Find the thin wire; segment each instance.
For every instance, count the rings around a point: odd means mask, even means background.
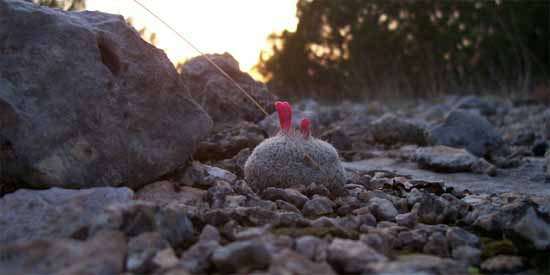
[[[228,74],[197,47],[190,41],[188,40],[180,33],[152,11],[144,5],[138,0],[132,0],[152,15],[164,25],[177,35],[180,38],[189,45],[203,57],[221,73],[237,87],[239,91],[240,91],[247,97],[267,116],[269,116],[269,114],[250,94],[239,84]]]

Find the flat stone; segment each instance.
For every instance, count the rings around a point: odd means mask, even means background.
[[[469,172],[449,173],[439,173],[432,171],[419,168],[417,162],[410,162],[400,159],[384,157],[374,157],[365,160],[350,162],[344,162],[343,165],[346,169],[352,169],[361,173],[373,173],[377,171],[391,171],[396,174],[413,178],[434,181],[443,182],[446,188],[451,187],[458,192],[468,191],[477,194],[483,193],[498,194],[513,192],[538,196],[550,197],[550,189],[546,187],[549,185],[544,181],[545,175],[544,160],[540,158],[528,158],[528,161],[516,168],[503,169],[499,169],[496,176],[483,175]]]
[[[454,260],[430,255],[417,254],[413,255],[399,256],[395,261],[389,262],[382,262],[369,264],[368,271],[372,273],[389,274],[467,274],[467,266]]]
[[[381,254],[361,241],[357,241],[335,238],[330,244],[328,249],[327,260],[336,271],[340,273],[361,273],[366,271],[366,268],[369,263],[385,261],[387,260],[385,256]]]
[[[486,161],[475,156],[466,150],[452,147],[439,145],[440,146],[426,147],[418,148],[413,156],[414,160],[418,162],[419,166],[422,168],[439,172],[449,173],[464,172],[474,172],[482,174],[492,174],[496,173],[496,168]]]
[[[395,221],[395,217],[399,214],[392,202],[386,199],[378,198],[377,197],[370,199],[368,205],[370,212],[378,219],[376,220],[389,221]]]
[[[125,260],[127,247],[124,235],[122,233],[113,231],[101,231],[85,242],[71,239],[60,239],[34,240],[27,242],[21,242],[16,244],[0,245],[0,253],[1,257],[0,270],[0,274],[119,274],[124,272]]]
[[[104,229],[116,230],[123,232],[129,237],[133,237],[146,232],[156,231],[173,246],[176,247],[194,239],[194,229],[193,224],[186,212],[181,209],[177,204],[171,204],[162,208],[157,205],[148,202],[140,201],[132,201],[125,203],[113,204],[105,209],[104,213],[98,215],[94,221],[91,231],[94,232]]]
[[[269,270],[268,269],[269,274],[336,274],[329,264],[322,262],[314,262],[307,258],[289,249],[284,249],[278,253],[273,256]]]
[[[165,240],[162,237],[158,232],[146,232],[130,239],[128,243],[128,254],[126,260],[126,269],[131,272],[138,273],[143,273],[152,272],[156,268],[152,262],[152,260],[158,251],[170,247],[170,244]]]
[[[216,249],[213,253],[212,260],[217,269],[224,272],[248,272],[257,269],[261,269],[267,267],[270,263],[271,257],[266,244],[257,240],[249,240],[247,241],[238,241]]]
[[[163,250],[157,252],[155,256],[153,257],[152,262],[155,267],[160,270],[166,270],[176,266],[179,262],[179,260],[176,255],[173,249],[169,247]]]
[[[424,254],[425,253],[430,254],[442,257],[449,257],[450,255],[450,250],[448,242],[444,234],[437,232],[435,232],[430,235],[423,249]]]
[[[446,235],[446,237],[449,242],[450,246],[454,248],[456,247],[465,245],[473,247],[479,247],[480,245],[480,238],[476,235],[469,232],[459,227],[451,227],[447,230]]]
[[[22,189],[0,198],[0,244],[3,244],[40,239],[51,239],[65,237],[71,237],[81,239],[85,239],[91,226],[93,225],[95,217],[99,216],[107,206],[111,204],[131,201],[134,194],[129,188],[100,187],[88,189],[75,190],[56,188],[45,190],[28,190]]]
[[[465,245],[460,246],[456,247],[452,250],[452,258],[465,263],[468,265],[479,265],[479,264],[481,260],[481,251],[480,249]]]
[[[333,213],[333,203],[328,198],[320,196],[308,201],[303,205],[302,212],[305,216],[317,216],[326,215],[332,213]]]
[[[480,266],[482,272],[497,274],[505,274],[516,273],[525,270],[526,268],[524,261],[521,257],[515,256],[500,255],[488,259],[482,262]]]
[[[190,272],[194,274],[204,274],[211,268],[212,264],[212,260],[211,258],[214,251],[221,247],[218,241],[214,239],[208,240],[201,239],[196,243],[188,249],[183,252],[181,256],[180,263],[181,266]],[[203,229],[203,233],[205,232]]]
[[[201,188],[203,189],[215,186],[217,181],[224,181],[228,183],[233,183],[237,179],[236,175],[226,170],[216,167],[208,165],[195,161],[188,167],[180,180],[182,182],[186,185]]]
[[[296,251],[306,257],[312,260],[317,261],[325,261],[327,256],[328,243],[324,240],[314,236],[303,236],[296,239],[295,246]]]
[[[136,199],[152,202],[162,206],[175,202],[187,205],[200,205],[206,203],[206,196],[207,192],[201,189],[185,186],[179,186],[178,182],[166,181],[161,181],[147,185],[136,192]]]
[[[284,189],[272,187],[269,187],[262,192],[262,197],[266,199],[274,201],[278,200],[282,200],[290,203],[299,208],[302,208],[305,203],[309,200],[305,195],[294,189],[288,188]]]
[[[417,217],[415,213],[408,212],[410,213],[400,214],[396,216],[395,217],[396,223],[401,226],[412,228],[416,225],[417,221]]]

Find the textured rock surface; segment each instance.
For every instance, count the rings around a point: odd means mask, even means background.
[[[195,159],[200,161],[213,160],[219,160],[233,157],[240,151],[246,148],[250,148],[251,151],[254,147],[265,139],[265,135],[262,129],[255,124],[246,121],[242,121],[232,125],[226,126],[224,125],[219,127],[221,129],[212,134],[199,144],[197,151],[194,156]]]
[[[482,199],[468,217],[474,225],[488,232],[499,232],[503,231],[512,238],[522,240],[522,245],[531,247],[537,250],[546,250],[550,249],[550,198],[542,199],[538,202],[521,195],[513,193],[507,193],[499,197]]]
[[[487,175],[483,175],[463,172],[450,174],[433,172],[428,170],[420,169],[416,163],[403,161],[403,160],[385,157],[375,157],[369,159],[353,162],[344,162],[343,165],[346,169],[351,169],[365,173],[374,173],[381,170],[389,171],[410,177],[427,180],[444,182],[446,186],[451,187],[459,191],[469,190],[470,192],[483,193],[500,193],[513,192],[550,197],[550,190],[544,180],[543,159],[531,159],[519,167],[508,169],[499,169],[497,175],[493,177]],[[376,181],[370,180],[370,184]]]
[[[285,249],[273,257],[269,270],[268,269],[269,274],[336,274],[330,266],[326,263],[316,263],[299,254],[296,253],[289,249]]]
[[[239,271],[240,273],[263,268],[269,265],[271,256],[265,243],[258,241],[242,241],[238,242],[235,242],[229,245],[216,249],[213,253],[212,260],[216,267],[227,272],[235,272]]]
[[[171,204],[165,207],[160,207],[152,203],[137,200],[125,203],[113,204],[106,208],[104,212],[95,219],[91,229],[91,233],[104,229],[115,230],[123,232],[130,237],[134,237],[146,232],[156,231],[167,241],[173,246],[176,247],[194,239],[194,227],[185,209],[176,204]]]
[[[380,263],[376,263],[369,265],[369,269],[371,272],[385,274],[466,274],[467,270],[465,265],[451,259],[428,255],[409,255],[398,257],[398,260],[388,264]]]
[[[485,117],[467,110],[454,110],[447,114],[443,122],[432,127],[429,131],[429,135],[431,142],[440,145],[445,145],[457,148],[464,148],[476,156],[481,157],[504,154],[506,150],[505,144],[500,133],[497,130]]]
[[[199,241],[192,246],[186,251],[182,254],[181,259],[181,265],[187,270],[193,273],[197,274],[201,274],[205,273],[211,266],[211,256],[215,250],[221,247],[219,243],[220,235],[216,228],[208,225],[204,227],[204,228],[199,239]]]
[[[368,205],[370,212],[378,219],[376,220],[387,221],[394,221],[396,216],[398,215],[398,211],[397,210],[394,206],[389,200],[382,198],[376,198],[376,197],[369,200],[369,207]]]
[[[72,190],[56,188],[45,190],[19,190],[14,193],[8,194],[0,199],[0,244],[19,242],[47,238],[47,239],[65,237],[86,238],[88,230],[94,222],[94,218],[100,215],[105,207],[114,203],[122,203],[132,200],[133,192],[127,188],[102,187],[82,190]]]
[[[438,145],[440,146],[426,147],[418,148],[413,155],[414,160],[423,168],[434,171],[447,173],[466,172],[470,172],[493,175],[496,173],[496,167],[484,160],[473,155],[464,149],[461,149],[444,146]]]
[[[123,17],[97,12],[67,12],[41,7],[25,1],[2,0],[0,4],[0,37],[4,37],[0,46],[0,137],[4,153],[0,154],[0,180],[42,187],[62,187],[125,186],[137,188],[179,167],[191,156],[199,141],[206,137],[212,122],[206,113],[190,99],[176,71],[164,53],[142,40],[137,32],[127,25]]]
[[[252,101],[245,96],[238,88],[203,57],[199,56],[192,59],[185,63],[182,68],[181,75],[188,86],[191,95],[208,113],[211,116],[215,123],[242,120],[253,122],[258,122],[265,116]],[[252,79],[248,74],[240,71],[238,62],[228,53],[222,54],[207,54],[208,58],[210,59],[220,67],[237,82],[268,112],[273,112],[273,104],[275,97],[269,93],[265,85]]]
[[[477,96],[466,96],[457,102],[454,107],[459,109],[470,110],[474,110],[485,116],[490,116],[496,114],[498,110],[496,102],[489,101],[481,98]]]
[[[417,122],[409,121],[398,117],[394,115],[386,115],[371,123],[372,133],[375,141],[384,144],[396,144],[400,143],[405,144],[411,144],[424,145],[427,143],[426,138],[426,132],[424,126]]]
[[[496,274],[511,274],[520,272],[525,270],[524,260],[521,257],[500,255],[500,256],[493,257],[486,260],[481,264],[481,270],[484,272]]]
[[[296,207],[300,208],[308,201],[307,197],[298,191],[290,188],[284,189],[270,187],[262,192],[262,197],[266,199],[274,201],[278,200],[282,200],[292,204]]]
[[[136,273],[143,273],[150,272],[155,269],[153,262],[153,258],[161,251],[170,247],[169,243],[165,240],[162,237],[158,232],[145,232],[129,240],[128,245],[128,252],[126,260],[126,270]]]
[[[206,203],[207,192],[203,190],[196,188],[185,186],[179,186],[179,183],[168,181],[161,181],[153,183],[147,185],[136,192],[136,199],[155,203],[156,204],[162,206],[172,203],[178,203],[186,205],[201,205]]]
[[[368,264],[387,260],[385,256],[377,252],[366,244],[362,242],[340,239],[337,238],[333,240],[328,249],[327,261],[333,266],[335,270],[341,273],[361,273],[367,270],[366,268]]]
[[[333,203],[329,199],[325,197],[318,196],[308,201],[303,205],[302,213],[303,212],[305,216],[310,216],[314,217],[329,214],[333,212]]]
[[[118,274],[124,272],[124,263],[127,249],[124,235],[120,232],[108,231],[102,231],[97,234],[86,242],[68,239],[37,240],[20,244],[4,245],[0,246],[0,255],[2,255],[0,263],[0,273],[5,274]]]
[[[236,175],[226,170],[216,167],[208,165],[203,164],[199,162],[193,162],[186,170],[184,174],[181,178],[181,181],[186,185],[203,188],[208,188],[216,185],[216,182],[221,181],[229,183],[233,183],[237,179]]]

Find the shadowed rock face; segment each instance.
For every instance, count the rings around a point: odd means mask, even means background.
[[[431,143],[439,145],[444,145],[457,148],[464,148],[476,156],[481,157],[499,155],[505,155],[506,149],[504,141],[495,127],[484,117],[469,111],[456,109],[447,114],[443,122],[434,126],[430,131],[429,136]]]
[[[191,95],[208,113],[216,123],[233,122],[241,120],[256,122],[262,120],[265,116],[251,100],[245,95],[229,80],[212,65],[208,61],[205,57],[200,56],[192,59],[185,63],[182,68],[181,75],[188,86]],[[256,81],[246,73],[240,71],[238,62],[228,53],[222,54],[210,54],[204,55],[221,68],[241,86],[268,112],[272,112],[275,97],[269,93],[266,86],[260,82]]]
[[[207,135],[212,123],[208,115],[189,97],[176,71],[163,52],[142,40],[137,32],[126,24],[123,17],[97,12],[66,12],[41,7],[25,1],[0,0],[0,181],[6,183],[23,182],[36,187],[63,187],[122,186],[137,188],[182,165],[194,151],[198,142]]]

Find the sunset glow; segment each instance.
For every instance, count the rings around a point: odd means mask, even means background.
[[[230,52],[239,62],[242,71],[249,71],[257,63],[261,49],[267,49],[266,37],[273,32],[280,32],[285,29],[292,30],[296,29],[297,20],[295,16],[297,0],[234,0],[230,1],[212,0],[141,0],[139,1],[153,11],[205,53],[217,53]],[[199,55],[195,51],[156,19],[132,0],[86,0],[86,10],[97,10],[110,13],[120,14],[127,18],[131,18],[136,28],[146,27],[148,31],[156,33],[157,39],[157,46],[165,51],[168,57],[175,63]]]

